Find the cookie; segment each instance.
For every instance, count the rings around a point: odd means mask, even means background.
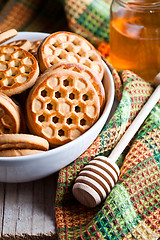
[[[6,133],[10,134],[15,133],[19,133],[20,129],[21,119],[21,114],[19,106],[10,98],[6,95],[0,92],[0,134],[6,134]]]
[[[97,51],[92,44],[82,37],[76,34],[69,32],[57,32],[50,35],[45,39],[43,40],[38,49],[38,53],[37,53],[39,61],[41,71],[43,72],[48,68],[55,64],[63,62],[78,63],[88,66],[99,79],[102,80],[104,72],[104,70],[102,60],[100,56]]]
[[[29,52],[35,56],[37,59],[37,51],[39,46],[42,41],[43,40],[36,40],[38,41],[31,42],[31,45],[29,49]]]
[[[9,30],[1,32],[0,33],[0,44],[1,44],[10,39],[18,34],[17,30],[15,29],[9,29]]]
[[[64,70],[59,70],[61,71],[56,71],[51,74],[44,74],[40,76],[36,83],[31,90],[28,97],[26,107],[27,105],[27,121],[29,129],[31,132],[47,139],[51,146],[55,146],[64,144],[73,140],[78,137],[91,127],[95,123],[99,116],[100,112],[100,104],[98,95],[95,89],[90,81],[82,76],[76,72]]]
[[[49,149],[49,144],[47,140],[41,137],[29,134],[2,134],[4,135],[0,135],[0,150],[11,149],[31,149],[42,150],[44,151]]]
[[[52,71],[60,70],[61,69],[66,70],[70,70],[76,72],[82,76],[83,76],[89,80],[91,82],[98,94],[100,102],[101,110],[102,111],[104,106],[105,100],[105,93],[103,85],[101,81],[92,73],[91,69],[84,65],[75,63],[58,63],[60,64],[55,64],[55,65],[47,69],[45,72],[48,73]]]
[[[31,45],[30,41],[28,40],[22,39],[24,40],[19,40],[8,43],[7,44],[7,45],[12,46],[16,46],[21,48],[27,51],[30,49]]]
[[[8,150],[4,150],[0,151],[0,157],[15,157],[22,156],[31,155],[39,153],[43,153],[45,151],[40,150],[30,149],[6,149]]]
[[[32,54],[25,50],[21,48],[13,46],[9,46],[5,45],[7,46],[0,46],[0,92],[2,92],[9,96],[13,95],[18,94],[33,86],[39,74],[39,70],[38,63],[34,56]]]

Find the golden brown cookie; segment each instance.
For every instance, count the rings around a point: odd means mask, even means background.
[[[0,92],[2,92],[9,96],[13,95],[18,94],[33,86],[38,76],[39,72],[38,62],[37,61],[33,55],[27,51],[21,48],[13,46],[7,46],[2,45],[4,46],[0,46]]]
[[[27,51],[30,49],[31,45],[30,41],[25,39],[21,39],[23,40],[12,41],[14,42],[7,43],[7,45],[12,46],[16,46],[21,48]]]
[[[86,78],[91,82],[98,94],[100,101],[101,110],[103,110],[104,105],[105,101],[105,93],[104,88],[102,83],[103,82],[99,80],[91,70],[91,69],[86,66],[82,64],[72,63],[68,63],[64,62],[66,63],[60,63],[56,64],[53,66],[47,69],[44,73],[48,73],[49,74],[50,72],[58,70],[59,71],[60,69],[74,71],[72,72],[76,72],[82,76]]]
[[[48,67],[50,67],[55,64],[63,62],[78,63],[88,66],[99,79],[102,80],[104,72],[104,70],[101,57],[100,56],[97,51],[92,44],[82,37],[74,33],[68,32],[57,32],[50,35],[45,39],[43,40],[38,49],[38,56],[41,72],[45,71]]]
[[[17,35],[18,33],[16,29],[9,29],[9,30],[1,32],[0,33],[0,44],[1,44],[8,40],[9,39],[10,39]]]
[[[37,59],[37,51],[39,46],[42,41],[43,40],[36,40],[38,41],[31,42],[31,46],[30,47],[29,52],[35,56]]]
[[[6,149],[8,150],[4,150],[0,151],[0,157],[16,157],[20,156],[31,155],[45,152],[41,150],[29,149]]]
[[[27,113],[28,125],[31,132],[47,139],[51,146],[61,145],[70,141],[78,137],[87,130],[95,123],[99,116],[100,112],[100,107],[99,98],[97,93],[91,82],[76,72],[64,70],[59,70],[61,71],[56,71],[51,74],[45,74],[39,77],[36,83],[30,92],[27,101]]]
[[[0,92],[0,134],[13,133],[18,133],[20,130],[21,118],[21,114],[19,106],[10,98],[6,95]]]
[[[49,145],[47,140],[41,137],[29,134],[2,134],[4,135],[0,135],[0,150],[11,149],[29,149],[44,150],[44,151],[49,149]]]

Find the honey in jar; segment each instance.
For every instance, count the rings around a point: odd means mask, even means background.
[[[113,66],[117,70],[121,70],[128,69],[134,72],[147,81],[153,81],[155,77],[160,71],[160,1],[150,0],[113,0],[111,7],[110,32],[110,61]]]

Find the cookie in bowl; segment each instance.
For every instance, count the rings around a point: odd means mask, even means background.
[[[25,134],[29,143],[32,139],[31,136],[41,137],[48,142],[48,146],[47,150],[37,149],[37,146],[33,149],[31,145],[25,148],[24,145],[17,145],[17,149],[15,145],[5,148],[1,148],[0,153],[0,182],[26,182],[36,180],[45,177],[58,171],[75,160],[78,157],[91,145],[98,135],[103,127],[109,115],[114,99],[114,82],[110,71],[107,65],[101,60],[104,75],[102,79],[96,75],[92,69],[88,70],[89,67],[79,62],[69,62],[65,61],[53,64],[51,66],[53,72],[51,73],[49,67],[43,72],[40,70],[39,75],[31,87],[27,86],[20,94],[13,91],[12,99],[16,99],[26,114],[23,122],[28,123],[29,128],[18,141],[26,139]],[[34,121],[39,124],[38,129],[46,129],[41,132],[45,133],[47,137],[51,138],[53,131],[50,126],[58,128],[60,127],[59,132],[60,139],[66,138],[65,132],[61,127],[65,126],[66,130],[71,129],[75,123],[79,128],[85,131],[79,134],[79,130],[72,134],[77,137],[63,142],[58,142],[50,143],[45,137],[39,135],[41,131],[37,131],[37,125],[34,125]],[[8,42],[26,39],[32,43],[47,38],[50,34],[30,32],[19,32],[14,38],[5,43],[5,47]],[[53,81],[48,80],[53,77],[52,73],[57,74]],[[37,55],[37,45],[33,54]],[[87,118],[80,121],[82,115]],[[70,112],[74,118],[68,117]],[[72,80],[72,78],[77,79],[81,76],[80,80]],[[92,120],[92,126],[89,120],[91,116]],[[88,105],[93,101],[94,105]],[[77,107],[76,103],[81,103]],[[57,111],[59,115],[55,117]],[[104,91],[101,89],[103,84]],[[61,67],[57,65],[62,63]],[[11,83],[10,89],[13,89]],[[39,60],[37,56],[37,64]],[[76,85],[72,84],[76,81]],[[17,135],[22,132],[20,130]],[[86,92],[87,88],[90,91]],[[5,62],[7,64],[11,61]],[[90,124],[88,129],[88,123]],[[13,134],[7,134],[11,136]],[[7,87],[9,88],[10,83]],[[3,86],[3,78],[2,79]]]
[[[81,135],[85,132],[96,122],[99,117],[100,113],[100,102],[98,94],[91,82],[78,73],[74,71],[64,70],[60,69],[55,71],[48,71],[40,76],[33,88],[31,90],[27,99],[27,121],[30,132],[36,134],[45,138],[49,141],[51,147],[56,146],[62,145],[73,140]]]
[[[0,134],[11,133],[19,133],[20,129],[21,121],[21,111],[19,106],[10,98],[6,95],[0,92]]]
[[[63,32],[57,32],[50,35],[43,40],[40,45],[37,53],[41,71],[43,72],[48,68],[55,64],[63,62],[76,63],[80,63],[86,66],[88,66],[99,79],[102,80],[104,72],[103,63],[101,58],[94,46],[84,38],[74,33],[61,31]]]
[[[1,47],[0,45],[0,92],[2,92],[9,96],[15,95],[20,93],[33,86],[39,74],[39,68],[38,63],[34,56],[32,54],[25,50],[19,47],[6,45],[2,45]]]
[[[71,71],[76,72],[91,82],[98,94],[100,102],[100,107],[102,112],[104,106],[105,100],[105,93],[103,84],[101,80],[92,72],[90,68],[82,64],[77,63],[73,63],[63,62],[54,65],[46,70],[45,73],[58,70],[67,70]]]

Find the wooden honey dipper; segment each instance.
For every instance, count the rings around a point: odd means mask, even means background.
[[[115,163],[118,158],[133,137],[148,115],[160,98],[160,72],[156,77],[154,81],[155,86],[157,86],[153,93],[147,102],[143,107],[134,120],[111,153],[109,157],[102,156],[98,156],[89,162],[89,164],[85,166],[76,179],[72,189],[72,192],[75,198],[82,204],[88,207],[94,207],[104,201],[106,197],[110,192],[118,180],[120,172],[119,168]]]

